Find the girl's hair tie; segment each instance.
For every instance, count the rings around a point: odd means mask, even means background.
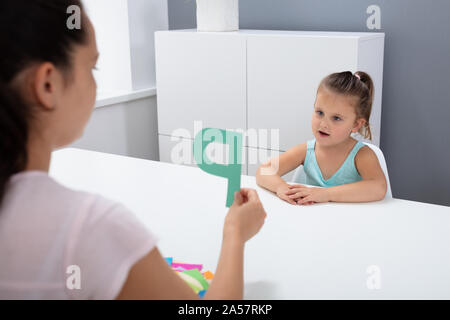
[[[360,75],[356,74],[354,75],[360,80],[361,80]]]

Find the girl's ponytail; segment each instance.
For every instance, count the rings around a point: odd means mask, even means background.
[[[366,72],[359,71],[354,74],[364,85],[368,89],[367,93],[362,93],[358,96],[360,96],[360,104],[358,110],[358,115],[366,120],[365,125],[361,128],[360,132],[365,138],[372,139],[372,135],[369,121],[373,102],[374,92],[374,86],[373,82],[371,78]]]

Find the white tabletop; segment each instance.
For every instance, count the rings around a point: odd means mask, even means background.
[[[247,243],[245,251],[245,299],[450,299],[450,208],[446,207],[396,199],[388,199],[380,202],[359,204],[343,204],[331,203],[308,206],[293,206],[280,200],[273,194],[258,187],[254,177],[242,176],[242,187],[256,188],[268,215],[262,231]],[[165,257],[173,257],[178,261],[203,264],[205,269],[214,272],[218,260],[224,218],[228,209],[225,207],[227,184],[225,179],[210,175],[197,168],[74,149],[63,149],[53,153],[50,175],[66,186],[100,194],[124,204],[134,212],[160,239],[158,246]],[[374,277],[379,279],[379,287],[370,289],[366,282]],[[377,266],[379,273],[366,273],[369,266]]]

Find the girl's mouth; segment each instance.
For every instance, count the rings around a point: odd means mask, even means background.
[[[324,132],[319,130],[320,137],[328,137],[330,134]]]

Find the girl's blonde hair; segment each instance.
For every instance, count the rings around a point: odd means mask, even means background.
[[[318,90],[324,87],[338,94],[341,94],[347,96],[352,96],[357,98],[356,110],[357,119],[362,118],[367,121],[359,131],[359,133],[365,138],[371,140],[372,138],[369,121],[372,107],[374,92],[374,87],[372,79],[367,73],[360,71],[353,73],[349,71],[344,72],[334,73],[329,75],[322,80],[319,86]]]

